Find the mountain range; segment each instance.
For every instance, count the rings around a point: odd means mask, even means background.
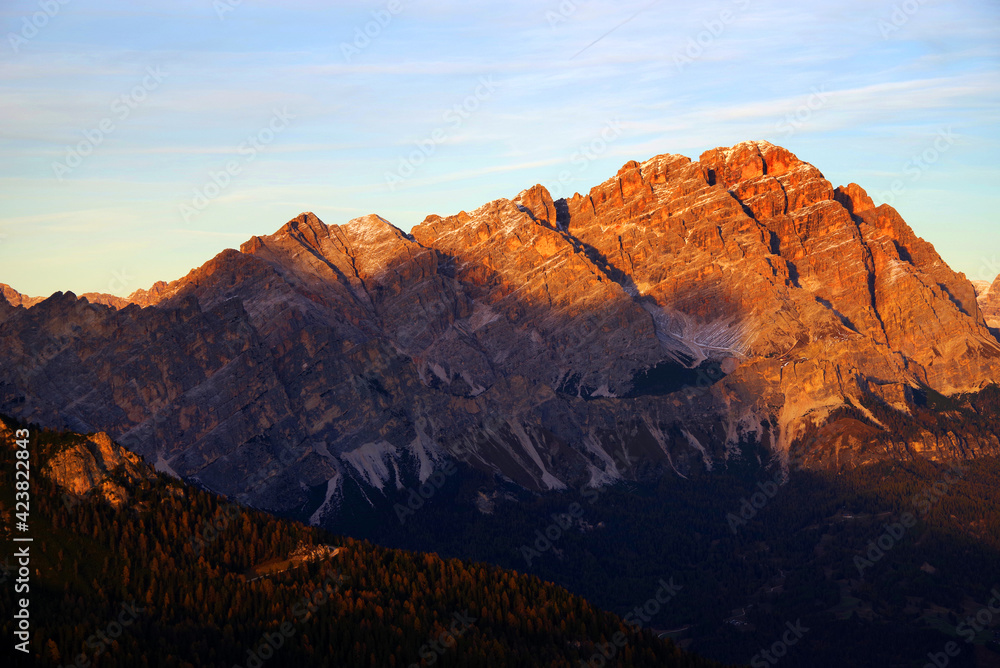
[[[814,166],[765,141],[706,151],[697,162],[675,154],[629,163],[587,194],[555,201],[542,185],[450,217],[430,216],[407,234],[375,214],[332,226],[305,212],[268,236],[255,236],[171,283],[158,283],[127,298],[59,292],[46,299],[27,298],[5,285],[0,303],[0,341],[8,360],[0,374],[0,411],[50,427],[107,434],[166,471],[273,511],[307,508],[314,521],[334,511],[348,478],[370,491],[401,485],[409,472],[423,483],[442,462],[457,457],[474,468],[537,491],[601,485],[663,471],[682,476],[719,467],[751,442],[785,463],[834,468],[917,454],[936,460],[999,452],[995,433],[898,436],[886,429],[877,438],[842,408],[861,413],[879,428],[873,405],[907,416],[928,394],[973,393],[1000,380],[1000,282],[987,291],[958,274],[887,205],[876,206],[858,184],[834,188]]]
[[[163,506],[154,522],[191,528],[220,509],[224,499],[320,527],[312,529],[256,513],[240,535],[207,548],[229,596],[241,597],[238,576],[265,558],[282,562],[335,533],[378,543],[351,542],[355,572],[365,578],[370,560],[396,559],[358,609],[366,625],[393,609],[398,657],[420,649],[421,625],[441,615],[439,590],[414,617],[387,594],[398,571],[438,573],[435,558],[384,549],[418,550],[454,557],[479,598],[517,570],[557,585],[616,615],[598,623],[613,630],[658,582],[683,582],[683,591],[649,620],[651,630],[716,661],[743,663],[796,618],[812,629],[785,665],[915,665],[962,632],[962,617],[982,609],[1000,550],[997,515],[1000,442],[1000,279],[974,282],[956,272],[886,204],[877,206],[858,184],[834,187],[815,166],[768,142],[746,142],[690,158],[671,154],[629,164],[585,194],[557,200],[541,185],[448,217],[432,215],[406,233],[375,214],[331,226],[304,212],[270,235],[253,237],[179,278],[124,297],[93,293],[28,297],[0,283],[0,416],[43,429],[40,459],[50,506],[59,495],[84,505],[87,521],[71,531],[54,519],[52,545],[75,544],[77,529],[102,542],[93,561],[121,597],[150,584],[132,582],[104,527],[125,523],[142,533],[144,511]],[[219,639],[188,631],[173,603],[210,586],[194,554],[162,534],[153,549],[183,586],[157,590],[155,601],[182,646]],[[489,633],[541,642],[553,656],[591,652],[587,640],[498,618]],[[953,666],[992,666],[998,647],[985,628]],[[884,561],[868,548],[906,512],[917,522]],[[257,611],[226,646],[227,658],[260,634]],[[349,660],[363,663],[370,646],[388,661],[387,641],[355,645]],[[349,647],[355,636],[340,613],[326,621]],[[570,607],[585,604],[546,583],[542,595]],[[104,590],[72,585],[105,608],[117,604]],[[76,580],[58,557],[52,592]],[[695,664],[646,633],[649,662],[664,650]],[[282,575],[286,599],[305,584]],[[192,516],[171,500],[183,496],[196,500]],[[322,655],[306,645],[302,659],[322,664]],[[508,569],[483,573],[475,561]]]

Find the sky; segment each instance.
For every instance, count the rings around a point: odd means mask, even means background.
[[[126,294],[160,280],[173,280],[252,236],[272,233],[304,210],[331,225],[375,212],[406,231],[430,214],[451,215],[542,183],[557,197],[582,192],[613,176],[625,162],[671,152],[695,158],[708,149],[752,139],[772,141],[818,167],[835,186],[856,181],[879,203],[888,202],[957,270],[976,280],[992,280],[1000,271],[1000,3],[995,0],[843,0],[839,2],[744,0],[693,3],[670,0],[511,0],[483,2],[450,0],[189,0],[118,2],[99,0],[4,0],[0,8],[0,280],[33,297],[63,291]]]

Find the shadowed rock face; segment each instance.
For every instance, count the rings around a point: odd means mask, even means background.
[[[674,154],[626,164],[615,177],[572,199],[554,201],[541,185],[453,217],[430,216],[407,235],[376,215],[329,227],[312,214],[303,214],[269,236],[253,238],[179,279],[130,296],[131,304],[118,309],[59,293],[29,308],[0,301],[0,338],[8,359],[0,373],[0,409],[49,426],[107,433],[160,466],[262,507],[303,510],[318,520],[337,500],[347,476],[378,490],[414,475],[424,481],[443,459],[455,456],[535,490],[603,483],[649,470],[685,471],[718,466],[752,442],[785,458],[792,451],[813,466],[853,465],[908,451],[942,459],[1000,451],[995,434],[896,443],[894,454],[873,451],[850,429],[827,429],[837,437],[803,444],[839,407],[883,403],[905,412],[924,387],[946,394],[974,391],[1000,380],[1000,344],[987,325],[988,303],[887,205],[876,207],[859,185],[834,188],[815,167],[765,141],[706,151],[697,162]],[[323,506],[306,498],[326,485]]]

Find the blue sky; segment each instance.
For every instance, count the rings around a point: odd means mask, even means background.
[[[453,214],[541,183],[560,196],[586,190],[614,174],[625,161],[671,152],[689,156],[748,139],[769,139],[817,166],[836,185],[857,181],[879,202],[890,201],[954,268],[983,281],[1000,273],[1000,4],[994,0],[790,2],[752,0],[694,3],[665,0],[578,0],[478,2],[419,0],[366,1],[142,0],[126,5],[98,0],[17,0],[2,4],[0,55],[0,280],[27,294],[98,291],[124,295],[161,279],[172,280],[252,235],[270,233],[304,210],[331,224],[376,212],[406,231],[430,214]]]

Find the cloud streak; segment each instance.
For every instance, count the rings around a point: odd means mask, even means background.
[[[976,271],[976,248],[1000,245],[994,212],[1000,200],[986,174],[1000,145],[1000,6],[984,0],[928,1],[902,26],[883,40],[878,23],[892,12],[893,2],[846,1],[841,3],[724,0],[696,5],[650,0],[574,0],[559,22],[548,21],[546,13],[562,11],[557,0],[467,3],[445,0],[408,4],[362,53],[346,62],[340,48],[369,19],[378,2],[244,1],[220,22],[208,2],[151,0],[125,10],[106,0],[69,6],[23,49],[0,56],[0,149],[8,160],[0,162],[4,267],[31,293],[76,288],[93,259],[51,242],[52,226],[88,233],[98,243],[124,233],[142,285],[183,275],[198,258],[212,257],[221,241],[270,232],[304,209],[325,210],[331,224],[373,210],[404,227],[430,213],[449,213],[517,192],[537,182],[554,186],[573,155],[612,119],[619,119],[623,134],[568,185],[583,190],[614,174],[624,161],[670,152],[696,157],[706,149],[756,137],[782,143],[835,180],[868,180],[876,192],[935,131],[952,125],[962,140],[896,203],[911,224],[959,270]],[[271,116],[274,107],[289,107],[297,120],[246,168],[219,200],[190,226],[178,226],[175,208]],[[162,66],[170,77],[61,184],[54,182],[51,164],[107,114],[112,101],[135,86],[148,66]],[[499,82],[496,92],[439,145],[433,157],[397,193],[386,190],[384,174],[396,168],[400,156],[442,124],[442,113],[469,95],[479,77],[490,75]],[[689,65],[678,70],[674,58],[727,10],[735,15]],[[957,234],[925,204],[957,190],[952,207],[975,243]],[[817,89],[825,101],[789,134],[780,125]],[[2,13],[9,28],[37,7],[32,1],[14,0]],[[53,270],[32,273],[32,256],[46,256]],[[170,229],[170,255],[154,252],[166,229]],[[182,244],[181,229],[193,232]]]

